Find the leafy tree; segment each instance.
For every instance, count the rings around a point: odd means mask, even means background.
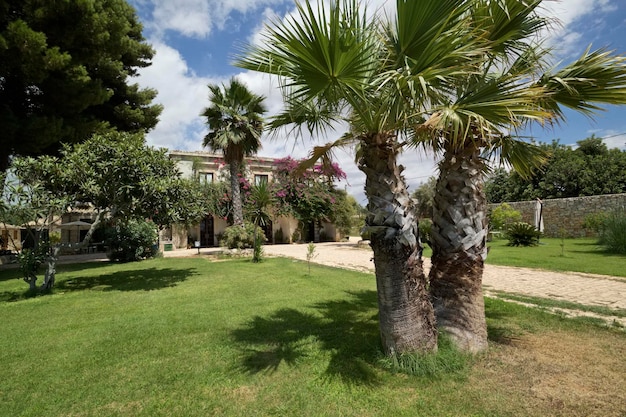
[[[233,225],[243,225],[243,209],[238,180],[241,176],[241,167],[243,163],[244,157],[253,155],[261,148],[260,138],[263,130],[262,114],[267,110],[263,103],[265,97],[252,94],[245,85],[233,78],[228,86],[221,86],[212,84],[208,86],[210,91],[209,98],[211,105],[203,111],[202,116],[206,117],[206,122],[209,127],[209,132],[204,139],[203,146],[208,147],[212,150],[223,152],[225,161],[230,167],[231,196],[233,205]]]
[[[138,84],[129,84],[129,79],[137,74],[137,69],[149,65],[154,52],[142,37],[142,28],[132,7],[124,0],[57,1],[39,0],[1,0],[0,6],[0,110],[0,171],[7,170],[10,155],[38,155],[58,152],[60,143],[75,143],[87,139],[94,133],[116,129],[129,132],[145,132],[155,126],[162,108],[151,103],[157,92],[149,89],[139,89]]]
[[[413,192],[412,197],[417,202],[416,207],[417,213],[420,218],[431,218],[433,214],[433,202],[435,194],[436,177],[429,177],[427,181],[423,183]]]
[[[205,210],[199,202],[199,188],[196,183],[181,178],[174,161],[169,158],[165,149],[155,149],[145,145],[143,135],[112,132],[104,135],[95,135],[83,143],[63,147],[60,157],[44,156],[29,160],[28,169],[23,172],[29,177],[40,178],[47,190],[69,196],[71,201],[91,204],[97,213],[97,217],[85,240],[90,239],[90,234],[101,220],[106,217],[125,221],[131,219],[151,219],[157,226],[164,226],[176,223],[190,223],[198,219]]]
[[[27,182],[20,177],[25,160],[17,159],[13,162],[12,179],[6,182],[1,178],[3,187],[2,194],[2,204],[0,204],[0,223],[23,226],[26,231],[27,240],[19,253],[18,258],[24,281],[29,284],[30,291],[36,290],[37,275],[41,266],[47,264],[42,290],[50,289],[54,286],[56,269],[55,267],[60,248],[58,244],[61,237],[49,232],[50,224],[67,209],[70,203],[66,196],[59,195],[44,188],[41,182],[36,178],[29,178]],[[14,246],[19,246],[19,242],[14,242]]]
[[[306,126],[312,133],[324,129],[337,120],[350,124],[350,131],[335,143],[313,149],[310,165],[319,159],[326,160],[334,147],[354,145],[359,168],[366,174],[365,192],[368,198],[368,213],[365,223],[370,235],[376,269],[381,339],[385,353],[391,355],[407,352],[435,350],[437,345],[437,333],[421,258],[418,224],[397,157],[403,145],[399,137],[411,130],[422,119],[419,112],[423,105],[438,97],[446,80],[483,52],[475,43],[464,21],[469,9],[465,1],[423,0],[419,1],[397,0],[397,13],[390,23],[369,15],[362,3],[352,0],[313,4],[306,0],[297,4],[297,17],[273,24],[266,29],[264,42],[249,46],[237,63],[240,67],[277,75],[282,78],[281,88],[287,108],[270,122],[273,129],[289,125]]]
[[[556,142],[539,145],[550,154],[549,161],[542,170],[538,170],[528,177],[524,178],[514,171],[508,172],[503,169],[497,170],[486,182],[486,190],[488,201],[494,203],[508,201],[525,201],[537,198],[545,199],[575,197],[592,195],[613,194],[626,192],[626,152],[618,149],[608,149],[602,140],[593,136],[587,139],[577,142],[577,149]]]
[[[462,19],[473,32],[469,35],[485,40],[480,58],[454,76],[448,90],[431,103],[427,120],[416,129],[416,136],[424,140],[423,144],[441,153],[434,210],[432,234],[433,252],[430,282],[439,327],[450,334],[454,343],[465,350],[478,351],[488,346],[481,281],[487,250],[485,244],[487,228],[483,172],[487,170],[489,158],[496,155],[504,162],[513,166],[519,175],[527,176],[546,162],[546,152],[542,148],[509,135],[526,125],[538,121],[544,124],[563,120],[565,107],[591,116],[603,104],[624,104],[626,100],[626,59],[601,50],[595,51],[585,50],[578,60],[557,69],[548,68],[546,62],[550,62],[550,51],[541,46],[541,33],[553,23],[537,13],[541,0],[522,2],[515,0],[492,1],[478,0],[469,2],[471,11]]]

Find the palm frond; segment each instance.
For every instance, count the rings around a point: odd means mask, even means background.
[[[337,140],[320,146],[315,146],[310,153],[309,157],[300,163],[293,174],[296,175],[301,175],[306,171],[314,167],[319,162],[321,162],[322,166],[329,169],[333,160],[333,153],[335,149],[348,146],[352,146],[356,144],[358,140],[353,135],[346,134]]]
[[[489,148],[486,150],[487,158],[492,159],[499,156],[501,163],[512,166],[515,170],[522,178],[526,179],[530,178],[535,171],[540,169],[548,162],[550,154],[546,149],[535,144],[526,142],[507,135],[503,135],[491,141]]]
[[[250,45],[245,47],[234,63],[238,67],[277,75],[286,78],[286,86],[292,89],[293,97],[306,101],[322,95],[329,102],[353,96],[362,96],[369,86],[368,82],[375,70],[377,65],[375,50],[377,46],[369,26],[363,6],[356,0],[335,1],[326,9],[321,2],[314,9],[309,0],[296,3],[297,17],[288,18],[283,22],[274,21],[272,25],[266,27],[263,37],[263,45]]]
[[[626,103],[626,57],[622,55],[614,55],[609,51],[602,49],[591,52],[589,47],[578,60],[558,70],[544,74],[538,82],[548,93],[540,104],[545,108],[553,113],[553,119],[557,121],[564,118],[562,106],[566,107],[590,116],[595,112],[603,109],[602,105],[609,104],[617,105]]]

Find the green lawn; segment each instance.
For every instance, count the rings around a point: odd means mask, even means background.
[[[530,247],[513,247],[507,246],[508,241],[504,239],[496,239],[487,244],[490,248],[487,260],[488,264],[537,268],[556,271],[569,271],[626,277],[626,256],[606,254],[597,244],[597,239],[574,239],[542,238],[538,246]]]
[[[595,360],[610,359],[617,378],[626,374],[622,359],[626,338],[623,331],[602,327],[587,321],[574,321],[500,301],[486,300],[491,344],[490,354],[477,358],[465,369],[423,378],[395,373],[386,368],[380,356],[374,276],[314,265],[310,276],[305,263],[275,258],[256,265],[245,259],[218,262],[200,258],[160,259],[130,264],[88,264],[60,267],[55,294],[28,297],[16,271],[0,271],[0,416],[9,416],[339,416],[451,416],[550,415],[551,405],[514,386],[531,383],[537,375],[529,375],[528,363],[507,364],[514,341],[522,337],[550,337],[552,331],[563,332],[575,339],[579,349],[602,339],[601,346],[592,346]],[[619,384],[610,383],[601,394],[604,416],[621,405]],[[598,408],[594,402],[582,405],[564,402],[556,415],[583,415]],[[510,377],[518,371],[520,380]]]

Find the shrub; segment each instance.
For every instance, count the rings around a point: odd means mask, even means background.
[[[599,235],[601,234],[604,228],[608,218],[608,214],[604,212],[598,212],[596,213],[590,214],[585,217],[582,227],[585,229],[593,230],[592,231]]]
[[[534,226],[524,222],[515,222],[508,226],[507,231],[507,238],[509,241],[508,246],[535,246],[539,244],[539,239],[541,236],[541,232],[537,230]]]
[[[599,243],[602,246],[610,253],[626,254],[626,211],[622,209],[620,210],[616,210],[608,215],[604,223],[604,227],[601,229]]]
[[[244,226],[231,226],[226,228],[220,241],[220,245],[227,247],[230,249],[239,249],[254,248],[254,231],[256,226],[257,232],[257,236],[263,244],[267,241],[267,240],[262,229],[249,222],[244,222]]]
[[[502,231],[506,231],[509,226],[517,222],[521,222],[522,218],[521,212],[513,209],[508,203],[503,203],[493,209],[489,217],[489,221],[490,229]]]
[[[105,239],[106,244],[109,248],[107,255],[110,260],[125,262],[131,262],[153,257],[158,253],[158,248],[156,244],[158,237],[157,227],[151,222],[136,220],[131,220],[124,223],[121,222],[114,226],[106,230]]]
[[[430,219],[424,218],[426,219],[421,219],[419,222],[419,233],[421,241],[431,246],[431,236],[432,222]]]
[[[292,237],[292,242],[299,242],[301,237],[301,234],[299,229],[297,229],[293,232]]]

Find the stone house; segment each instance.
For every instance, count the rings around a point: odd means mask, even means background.
[[[227,220],[209,213],[200,223],[187,229],[175,226],[162,232],[160,238],[162,249],[169,250],[192,247],[198,242],[201,247],[211,247],[219,245],[219,237],[228,226]],[[229,167],[225,163],[222,155],[200,151],[182,151],[174,150],[169,153],[170,158],[176,161],[178,167],[184,178],[197,178],[201,181],[206,182],[224,181],[228,177]],[[295,218],[286,216],[274,216],[264,229],[268,243],[291,243],[298,228],[298,222]],[[275,158],[253,156],[245,159],[246,176],[250,184],[258,184],[262,182],[271,182],[273,178]],[[322,238],[336,241],[340,238],[338,230],[332,223],[324,222],[320,225],[305,225],[305,233],[300,239],[306,241],[318,241]],[[282,235],[282,241],[278,241]]]

